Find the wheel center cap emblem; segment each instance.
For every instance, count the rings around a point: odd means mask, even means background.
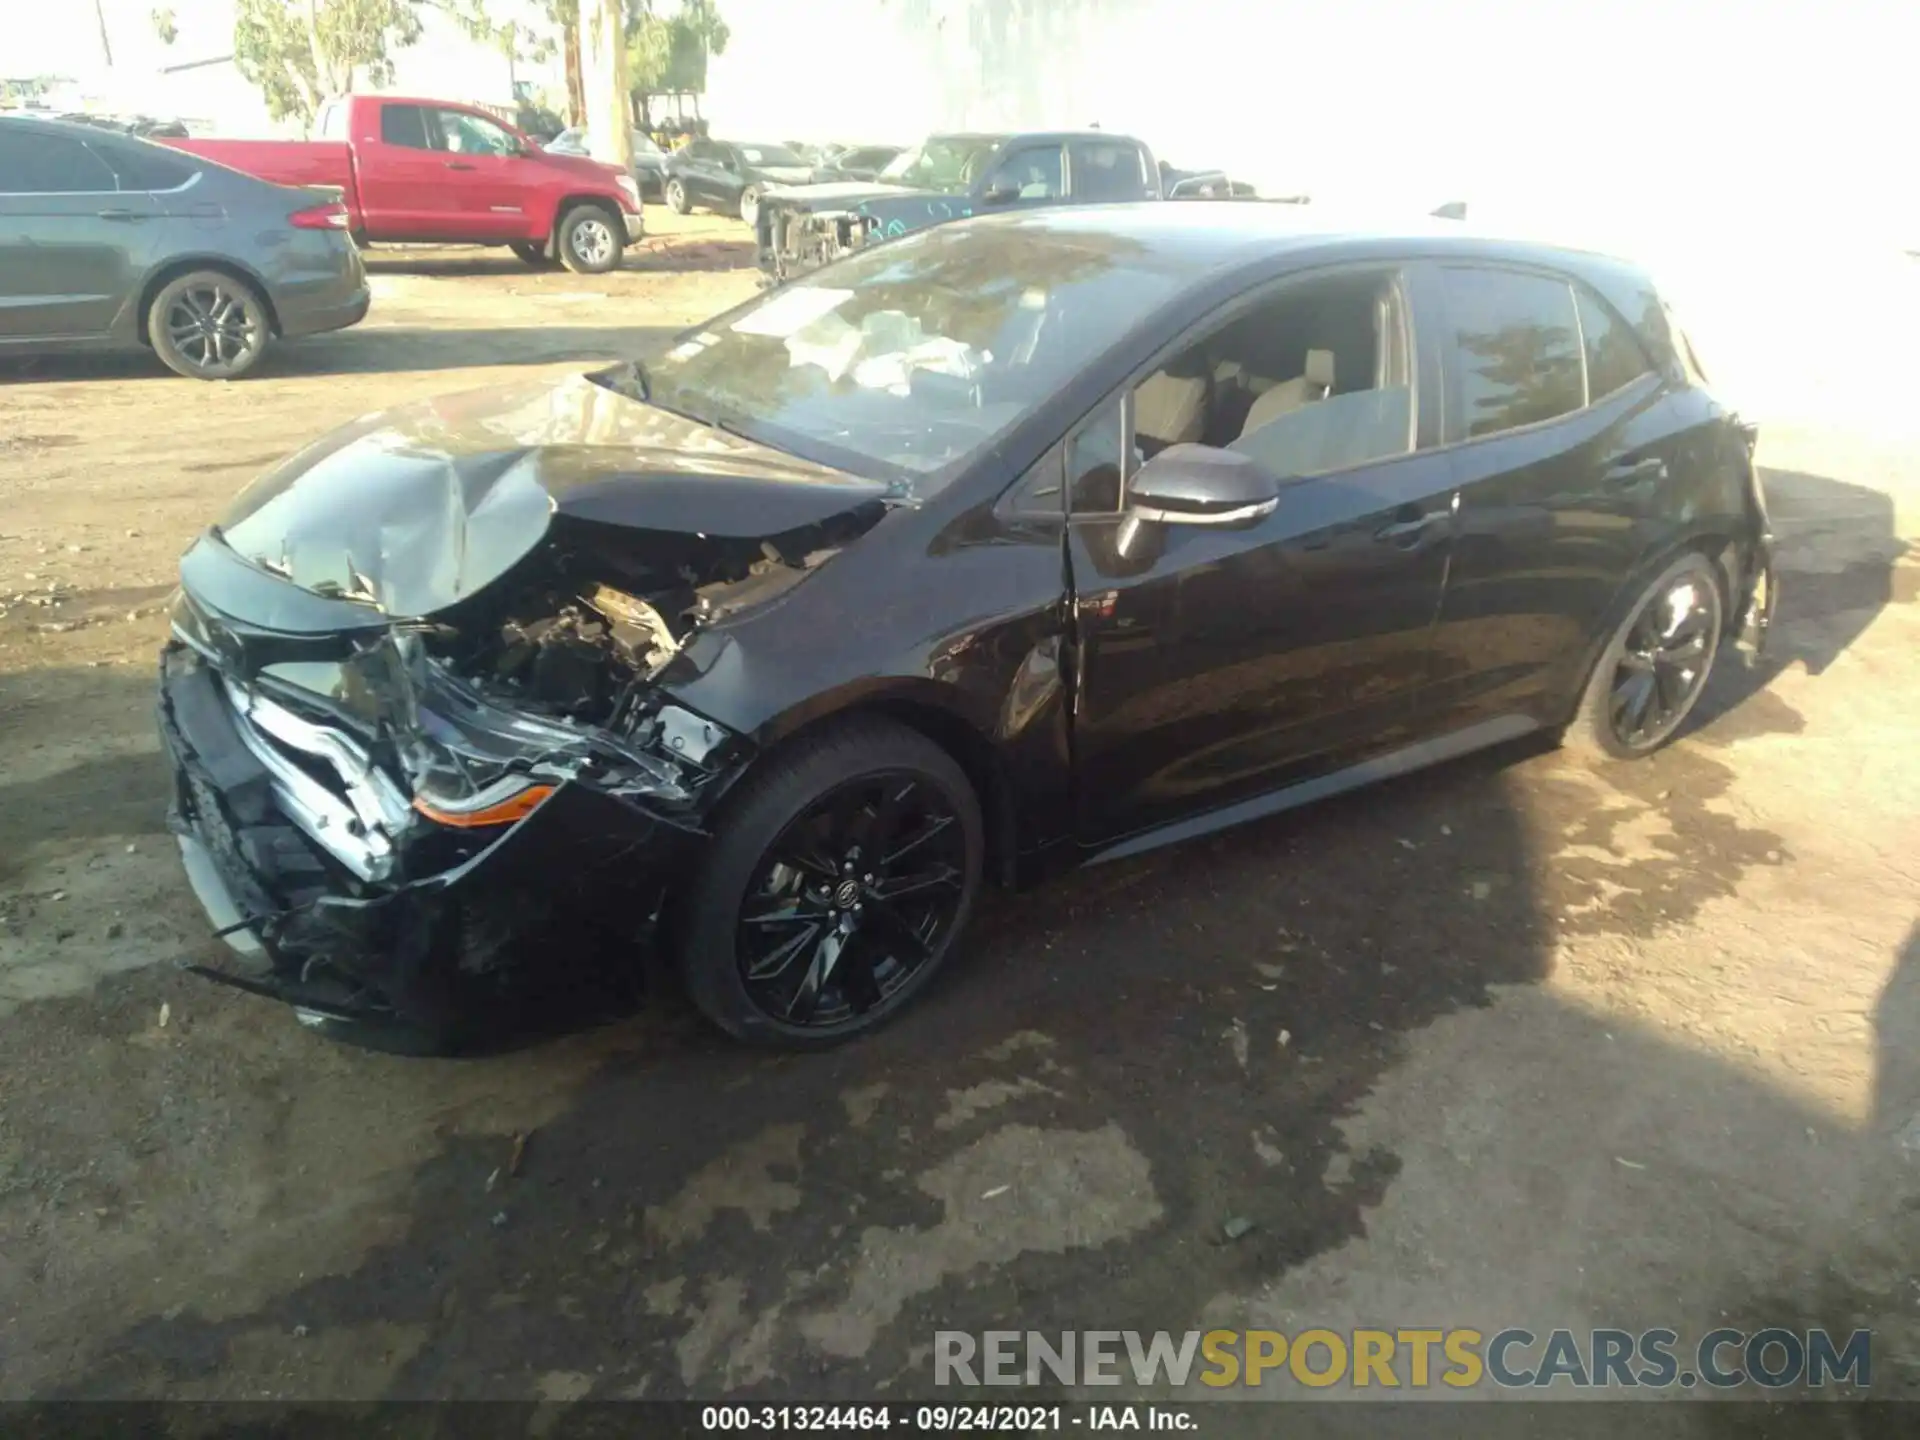
[[[859,899],[860,893],[859,885],[854,881],[848,880],[840,883],[835,892],[835,903],[842,908],[850,908]]]

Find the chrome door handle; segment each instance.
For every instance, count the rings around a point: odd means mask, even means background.
[[[1619,462],[1609,467],[1606,477],[1610,483],[1623,486],[1665,480],[1668,472],[1666,462],[1658,457],[1643,457],[1638,459]]]
[[[1447,518],[1446,511],[1431,511],[1419,516],[1389,524],[1373,532],[1375,540],[1384,543],[1392,543],[1408,546],[1415,542],[1431,527]]]

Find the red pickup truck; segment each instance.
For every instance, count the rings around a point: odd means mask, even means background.
[[[571,271],[597,274],[619,267],[625,247],[642,235],[641,201],[633,177],[586,157],[549,153],[523,134],[477,108],[450,102],[383,96],[347,96],[327,103],[321,115],[319,140],[301,142],[170,139],[161,142],[270,181],[291,185],[336,187],[349,213],[349,228],[358,242],[505,244],[531,265],[556,257]]]

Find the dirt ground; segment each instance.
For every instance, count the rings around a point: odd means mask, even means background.
[[[919,1006],[878,1037],[824,1056],[771,1059],[724,1044],[673,1004],[497,1058],[409,1061],[327,1044],[274,1007],[177,972],[212,946],[163,828],[150,673],[178,553],[244,481],[288,450],[373,407],[622,356],[751,292],[742,228],[710,217],[677,224],[610,278],[531,272],[503,254],[374,254],[374,314],[355,331],[286,346],[254,380],[195,386],[136,358],[0,374],[0,1396],[268,1398],[926,1395],[933,1330],[1391,1325],[1876,1328],[1875,1393],[1920,1397],[1920,772],[1913,712],[1920,669],[1920,455],[1861,433],[1774,425],[1762,451],[1782,542],[1782,618],[1766,663],[1723,663],[1701,724],[1650,763],[1588,768],[1534,747],[1482,757],[1295,815],[988,903],[970,949]],[[1753,1407],[1703,1406],[1700,1433],[1737,1434]]]

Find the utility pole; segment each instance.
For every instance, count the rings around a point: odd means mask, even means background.
[[[621,0],[581,0],[580,36],[582,81],[585,94],[590,151],[594,158],[629,173],[632,165],[631,103],[628,89],[624,6]]]
[[[106,66],[112,69],[113,59],[104,12],[104,0],[94,0],[100,39]]]

